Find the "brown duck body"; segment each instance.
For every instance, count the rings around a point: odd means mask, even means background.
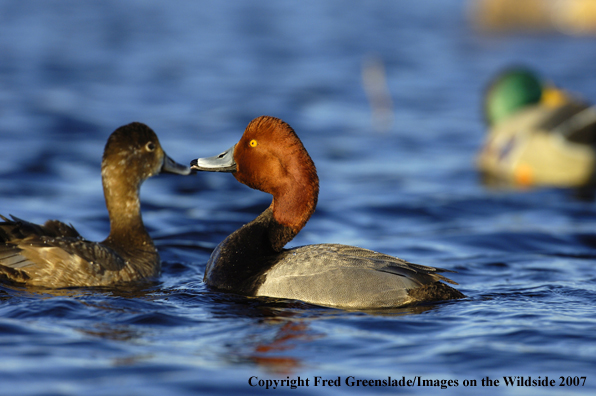
[[[449,270],[414,264],[391,256],[358,247],[335,244],[316,244],[287,249],[282,249],[304,226],[314,212],[318,197],[318,179],[314,163],[289,125],[274,117],[259,117],[249,124],[240,141],[233,148],[215,157],[195,160],[190,164],[196,170],[233,172],[236,179],[249,186],[274,195],[272,204],[259,216],[227,237],[214,251],[207,265],[204,280],[206,284],[217,289],[248,295],[295,299],[318,305],[356,309],[396,307],[418,302],[457,299],[465,296],[442,282],[456,283],[440,274]]]
[[[48,221],[43,226],[27,222],[14,217],[11,221],[3,216],[4,222],[0,223],[0,280],[31,285],[56,288],[76,286],[104,286],[150,279],[159,275],[161,266],[160,256],[143,224],[140,210],[139,189],[145,179],[161,172],[189,174],[190,170],[172,161],[164,152],[154,132],[144,124],[132,123],[117,129],[108,139],[102,162],[102,177],[105,197],[110,219],[110,235],[102,242],[93,242],[83,239],[74,227],[55,220]]]

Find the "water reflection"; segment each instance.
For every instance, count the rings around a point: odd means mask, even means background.
[[[231,346],[232,352],[241,363],[250,362],[268,372],[280,375],[293,375],[307,364],[303,361],[304,350],[310,349],[306,346],[315,342],[324,342],[327,333],[313,329],[313,325],[326,320],[345,319],[346,315],[359,317],[364,316],[393,317],[397,316],[416,315],[440,308],[441,304],[427,304],[400,308],[359,311],[349,311],[311,306],[300,302],[286,302],[268,298],[263,300],[265,302],[254,307],[264,315],[257,326],[255,333],[251,333],[240,341],[244,347],[240,347],[238,352],[237,346]],[[268,331],[274,329],[273,335]]]
[[[77,329],[80,333],[90,337],[116,341],[121,341],[130,342],[141,339],[145,335],[139,326],[115,326],[114,324],[105,322],[98,322],[93,324],[91,328],[82,327]]]
[[[17,296],[28,297],[34,297],[43,299],[47,299],[55,297],[68,297],[76,299],[85,298],[83,297],[101,295],[128,298],[140,298],[145,299],[151,296],[157,289],[159,282],[155,281],[147,281],[134,284],[105,287],[88,287],[50,288],[39,286],[12,284],[4,283],[0,285],[0,291],[4,290],[6,292],[10,291]]]
[[[292,374],[303,365],[300,359],[292,356],[284,355],[284,353],[291,351],[301,344],[309,342],[315,339],[324,337],[323,333],[315,334],[309,330],[308,323],[287,321],[289,322],[282,323],[272,341],[257,344],[254,348],[254,352],[246,357],[255,364],[263,368],[269,372],[287,375]],[[274,325],[273,321],[270,325]]]
[[[379,132],[386,132],[390,130],[393,125],[394,120],[393,103],[389,90],[386,73],[385,65],[379,56],[371,55],[364,59],[362,67],[362,75],[363,87],[366,93],[371,109],[371,118],[373,129]]]

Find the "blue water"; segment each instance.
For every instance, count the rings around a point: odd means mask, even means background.
[[[319,206],[311,221],[290,245],[330,242],[358,245],[424,264],[458,270],[453,276],[467,300],[376,312],[353,312],[310,306],[299,302],[251,299],[210,291],[201,281],[212,248],[237,227],[253,218],[269,204],[270,196],[239,185],[230,174],[200,174],[190,177],[162,175],[146,182],[141,191],[144,221],[160,250],[165,265],[158,283],[137,288],[44,290],[0,285],[0,395],[96,395],[363,394],[593,394],[596,388],[596,205],[564,190],[494,191],[480,185],[473,159],[483,140],[484,129],[480,112],[482,91],[490,77],[505,65],[522,63],[536,68],[559,85],[596,102],[596,40],[559,34],[486,36],[473,30],[466,15],[467,1],[445,0],[431,2],[377,1],[107,1],[103,2],[0,0],[0,212],[40,223],[52,217],[71,223],[89,240],[102,240],[110,231],[100,181],[100,159],[106,139],[115,128],[132,121],[144,121],[156,131],[167,153],[180,162],[219,153],[237,141],[251,118],[265,114],[280,117],[294,127],[317,165],[321,183]],[[384,65],[394,118],[379,129],[363,86],[362,67],[375,61]],[[555,379],[554,387],[506,386],[504,377]],[[389,379],[415,382],[405,387],[349,385],[351,380]],[[266,391],[267,380],[299,379],[310,381],[295,389],[285,385]],[[316,378],[338,380],[340,386],[322,385]],[[499,386],[481,386],[485,378],[499,379]],[[424,386],[417,381],[430,380],[438,386]],[[572,385],[560,387],[561,377]]]

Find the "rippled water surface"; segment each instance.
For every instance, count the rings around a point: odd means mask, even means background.
[[[27,0],[0,2],[0,212],[40,223],[53,217],[73,224],[87,239],[102,240],[110,231],[100,181],[100,159],[106,139],[115,128],[132,121],[144,121],[156,131],[166,152],[181,163],[219,153],[237,141],[249,120],[264,113],[282,118],[295,128],[317,165],[322,187],[316,214],[291,245],[332,242],[357,245],[425,264],[459,271],[452,277],[469,298],[454,302],[376,312],[349,312],[286,301],[251,299],[210,291],[201,280],[211,249],[233,230],[258,215],[268,204],[271,197],[243,186],[228,174],[162,175],[146,182],[141,191],[144,221],[162,253],[163,275],[156,284],[128,288],[47,290],[0,285],[0,395],[128,395],[253,394],[265,392],[266,380],[309,379],[301,388],[282,386],[269,393],[312,394],[374,393],[439,394],[592,394],[596,388],[596,206],[562,190],[490,191],[481,185],[472,163],[485,133],[480,112],[482,91],[489,78],[504,66],[519,62],[536,68],[559,85],[596,101],[596,40],[559,34],[484,36],[470,28],[464,1],[405,2],[401,1],[170,1],[49,2]],[[374,120],[363,84],[363,66],[383,63],[393,115]],[[557,386],[541,389],[505,385],[503,377],[555,378]],[[413,387],[349,386],[349,380],[380,379],[414,380]],[[583,385],[558,387],[562,378],[587,377]],[[317,378],[339,380],[340,386],[314,385]],[[481,387],[485,377],[500,380],[499,386]],[[432,379],[433,388],[416,382]]]

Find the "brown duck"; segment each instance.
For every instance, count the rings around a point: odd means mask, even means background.
[[[55,288],[78,286],[104,286],[150,279],[159,275],[161,266],[159,254],[144,226],[140,212],[139,189],[145,179],[163,172],[189,175],[190,169],[175,162],[164,152],[154,131],[144,124],[135,122],[121,127],[114,131],[107,141],[102,160],[102,179],[105,198],[110,220],[110,234],[102,243],[84,240],[74,227],[56,220],[50,220],[41,226],[13,217],[11,221],[3,216],[4,222],[0,222],[0,281]]]

